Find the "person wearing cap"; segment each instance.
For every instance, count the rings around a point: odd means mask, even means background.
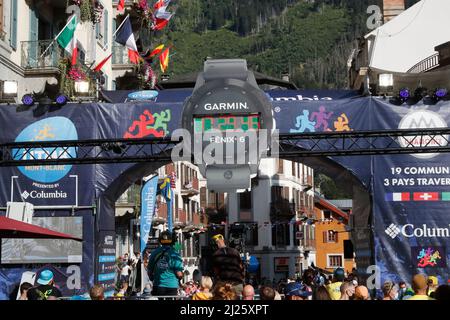
[[[54,286],[54,276],[52,271],[46,269],[41,272],[37,281],[38,286],[33,287],[28,290],[27,294],[28,300],[47,300],[51,297],[58,298],[62,296],[60,290]]]
[[[312,292],[308,291],[305,285],[302,284],[297,282],[291,282],[286,285],[285,290],[285,296],[287,300],[308,300],[308,297],[312,295]]]
[[[232,284],[233,288],[237,295],[241,295],[243,290],[244,274],[244,268],[241,257],[239,253],[236,249],[227,247],[224,239],[223,235],[220,234],[213,236],[212,241],[213,240],[218,248],[212,255],[212,265],[215,278],[214,281],[219,283],[219,281],[228,283]]]
[[[406,300],[435,300],[427,295],[427,291],[428,285],[426,276],[422,274],[418,274],[413,277],[412,284],[412,288],[414,291],[414,295],[410,297],[403,299]]]
[[[436,276],[429,276],[428,279],[427,283],[428,283],[427,295],[435,299],[434,294],[438,287],[439,286],[438,279]]]
[[[338,268],[334,271],[333,276],[332,283],[328,284],[327,287],[328,292],[332,300],[340,300],[341,298],[341,291],[340,289],[342,285],[345,278],[345,273],[343,269],[342,268]]]
[[[153,289],[152,294],[155,296],[175,296],[178,294],[179,280],[183,278],[183,272],[184,268],[182,259],[180,255],[173,247],[173,238],[171,232],[165,231],[161,233],[159,239],[160,247],[156,248],[151,254],[147,268],[150,280],[153,281]]]

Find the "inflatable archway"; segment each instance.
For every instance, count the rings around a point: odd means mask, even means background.
[[[305,163],[334,177],[339,185],[352,186],[354,197],[354,236],[360,267],[374,263],[380,268],[382,279],[409,280],[412,274],[419,271],[439,276],[440,282],[446,282],[449,276],[447,267],[450,230],[447,207],[450,200],[450,154],[428,154],[424,155],[383,155],[300,159]],[[114,202],[130,184],[164,164],[164,163],[146,164],[110,164],[10,167],[0,167],[0,206],[5,208],[8,201],[27,201],[37,206],[35,217],[81,217],[83,242],[82,251],[75,254],[63,264],[54,265],[61,274],[62,288],[66,295],[84,293],[93,282],[110,284],[114,278],[115,247],[114,218]],[[179,127],[183,101],[191,92],[184,90],[162,90],[156,102],[70,104],[60,107],[44,107],[0,106],[0,142],[122,138],[166,137]],[[436,105],[395,106],[382,99],[356,96],[348,92],[322,92],[270,91],[274,114],[279,133],[293,133],[335,131],[346,131],[446,127],[450,119],[450,102],[440,102]],[[9,294],[18,283],[23,272],[42,268],[44,264],[24,263],[25,258],[15,256],[10,243],[2,246],[2,264],[0,270],[0,299],[7,299]],[[28,256],[37,256],[32,249],[28,249]],[[77,272],[82,280],[77,280]]]

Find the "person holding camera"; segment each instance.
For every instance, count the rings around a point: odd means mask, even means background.
[[[152,294],[155,296],[175,296],[178,294],[179,280],[183,278],[183,262],[181,256],[173,247],[173,241],[172,234],[168,231],[163,231],[158,239],[161,246],[154,250],[151,254],[147,269],[150,280],[153,281],[153,289]]]
[[[222,234],[217,234],[212,238],[215,243],[217,250],[213,253],[212,260],[212,265],[215,278],[215,282],[224,282],[232,284],[233,287],[237,295],[241,295],[243,290],[244,274],[244,268],[240,254],[236,249],[227,247],[224,238]]]

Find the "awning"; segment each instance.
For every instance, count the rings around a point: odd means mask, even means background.
[[[82,241],[82,239],[73,236],[68,234],[58,232],[48,229],[16,220],[12,219],[2,216],[0,219],[0,238],[23,238],[56,239],[70,239],[78,241]]]

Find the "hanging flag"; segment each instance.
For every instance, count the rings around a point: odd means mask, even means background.
[[[115,37],[115,41],[120,44],[121,44],[134,51],[138,52],[138,51],[134,35],[132,29],[131,23],[129,17],[130,16],[127,16],[121,26],[119,30],[116,31]]]
[[[159,54],[163,49],[164,48],[164,44],[162,44],[158,46],[150,53],[150,57],[152,57]]]
[[[94,69],[94,71],[99,72],[101,69],[111,57],[112,55],[111,53],[110,55],[101,61]]]
[[[168,229],[171,233],[173,229],[172,204],[172,191],[171,186],[170,179],[171,178],[167,177],[163,179],[163,181],[159,184],[158,189],[158,194],[162,195],[166,201],[167,205],[167,219]]]
[[[141,59],[141,58],[138,52],[130,49],[128,49],[128,53],[129,61],[134,64],[139,64],[139,62]]]
[[[73,41],[71,41],[72,48],[71,48],[72,53],[72,57],[71,62],[72,66],[76,65],[77,61],[78,52],[77,41],[75,34],[74,33]]]
[[[154,10],[156,11],[163,7],[167,7],[169,4],[171,0],[158,0],[154,5]]]
[[[157,19],[156,19],[154,24],[152,25],[152,29],[153,31],[157,31],[161,30],[168,24],[169,20]]]
[[[143,256],[143,252],[145,249],[148,239],[150,231],[152,227],[152,222],[155,211],[156,198],[157,190],[158,176],[156,175],[148,181],[146,181],[142,188],[141,193],[141,210],[140,233],[140,245],[141,256]]]
[[[164,73],[166,70],[168,66],[169,60],[169,49],[171,48],[168,48],[159,56],[160,62],[161,71]]]
[[[60,46],[72,56],[72,65],[76,64],[77,48],[75,32],[77,26],[77,22],[76,15],[72,15],[65,26],[56,38],[56,40]]]
[[[119,0],[119,2],[117,6],[117,10],[120,12],[124,10],[125,4],[125,0]]]

